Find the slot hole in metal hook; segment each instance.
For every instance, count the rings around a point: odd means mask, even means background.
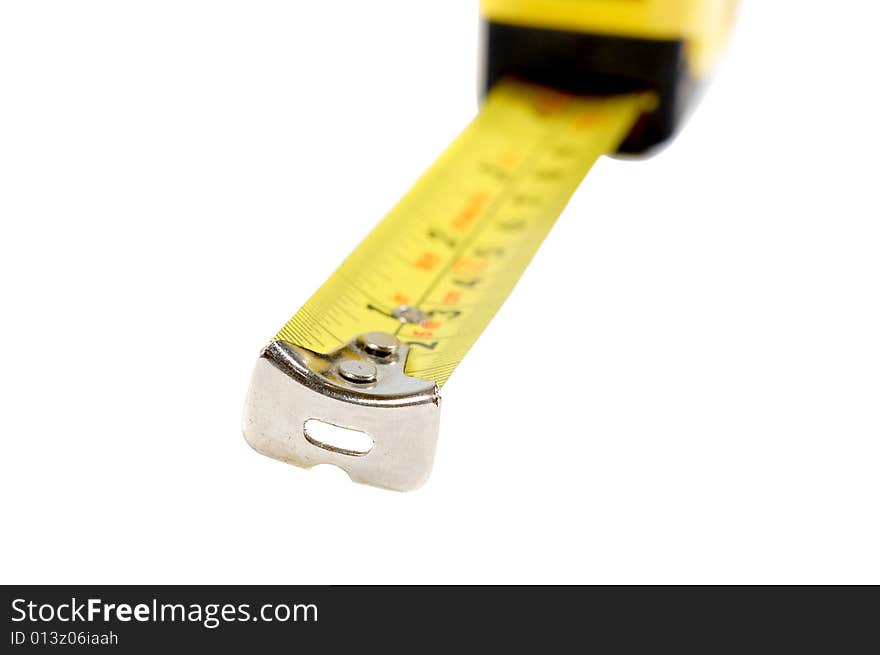
[[[303,433],[307,441],[313,445],[332,452],[352,456],[362,456],[368,454],[374,445],[373,439],[368,433],[358,430],[340,426],[315,418],[310,418],[303,423]]]

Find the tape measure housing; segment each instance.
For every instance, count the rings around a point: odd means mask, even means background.
[[[484,23],[484,92],[488,92],[501,78],[516,77],[576,93],[597,94],[652,90],[659,101],[652,111],[644,114],[618,148],[618,152],[630,154],[646,153],[672,137],[699,94],[700,89],[724,47],[738,2],[733,0],[528,0],[482,0],[481,7]]]

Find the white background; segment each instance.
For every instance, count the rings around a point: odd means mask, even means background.
[[[433,477],[418,493],[398,494],[353,484],[337,469],[300,470],[255,454],[239,435],[240,414],[251,369],[257,353],[475,113],[478,31],[475,2],[389,0],[330,2],[5,2],[0,10],[0,263],[2,314],[0,346],[0,579],[6,583],[354,583],[367,582],[880,583],[880,257],[877,164],[878,11],[871,3],[747,2],[728,57],[698,110],[675,145],[647,162],[601,160],[501,312],[445,388],[441,437]]]

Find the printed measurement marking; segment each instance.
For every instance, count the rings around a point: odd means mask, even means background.
[[[391,330],[411,346],[406,372],[442,384],[508,294],[582,176],[596,158],[619,142],[642,110],[643,97],[630,96],[596,101],[518,83],[502,83],[493,91],[474,123],[423,177],[280,333],[279,338],[325,352],[368,330]],[[403,304],[424,312],[418,323],[401,322],[393,313]]]

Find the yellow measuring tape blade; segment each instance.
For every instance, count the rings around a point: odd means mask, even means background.
[[[443,385],[502,304],[589,169],[602,154],[613,151],[653,100],[649,93],[598,98],[575,96],[520,82],[506,81],[496,86],[477,117],[281,331],[275,337],[320,353],[330,352],[357,335],[372,331],[391,332],[410,345],[406,374]]]

